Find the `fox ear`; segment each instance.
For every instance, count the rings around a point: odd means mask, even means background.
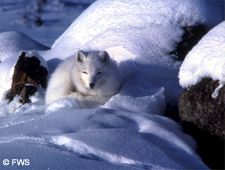
[[[86,57],[86,53],[84,51],[80,50],[77,52],[77,61],[79,62],[83,62],[84,58]]]
[[[108,62],[109,58],[109,54],[105,51],[101,51],[100,53],[99,51],[99,57],[100,61],[104,63]]]

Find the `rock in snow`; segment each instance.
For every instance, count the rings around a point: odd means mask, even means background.
[[[186,88],[186,89],[181,96],[179,103],[179,113],[182,120],[187,121],[193,123],[198,127],[205,130],[214,135],[219,136],[225,140],[225,129],[224,125],[225,107],[225,92],[224,94],[225,75],[225,22],[223,22],[215,27],[206,35],[202,39],[189,53],[186,58],[180,69],[179,76],[181,85]]]
[[[3,100],[7,98],[11,101],[12,101],[15,96],[24,94],[25,96],[20,99],[23,104],[29,101],[28,97],[26,93],[28,92],[26,88],[30,89],[30,90],[32,94],[37,91],[37,89],[30,86],[41,87],[46,88],[47,84],[48,69],[46,61],[36,52],[34,51],[22,52],[20,55],[16,56],[18,52],[19,55],[19,50],[16,52],[12,52],[13,55],[4,60],[0,65],[0,81],[1,79],[0,88],[0,99]],[[24,89],[27,92],[23,92]]]
[[[26,35],[22,33],[12,31],[10,32],[4,32],[0,34],[0,86],[0,100],[1,100],[6,97],[5,96],[7,92],[11,87],[12,85],[12,81],[15,68],[14,68],[17,62],[22,51],[26,51],[27,55],[25,56],[29,56],[31,57],[33,55],[37,57],[41,63],[39,64],[42,66],[46,68],[47,68],[47,64],[45,60],[36,52],[33,50],[45,50],[49,49],[49,48],[39,43]]]
[[[31,102],[29,98],[37,92],[40,87],[45,88],[47,87],[47,82],[48,74],[47,65],[43,66],[43,58],[41,63],[40,58],[42,58],[33,52],[29,52],[29,53],[22,52],[15,66],[14,67],[14,71],[12,81],[11,88],[6,95],[6,99],[8,99],[12,101],[16,95],[20,96],[20,100],[22,104],[26,103]]]
[[[204,130],[208,132],[212,135],[221,137],[221,139],[225,140],[225,128],[224,124],[225,114],[225,86],[221,89],[217,98],[213,99],[211,95],[219,84],[218,81],[213,81],[212,79],[206,78],[205,78],[195,85],[189,88],[190,89],[185,89],[180,98],[179,103],[179,114],[181,118],[181,120],[186,121],[192,123],[201,129]]]

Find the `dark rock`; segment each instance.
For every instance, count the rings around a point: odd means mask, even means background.
[[[197,144],[197,152],[203,161],[209,168],[214,169],[224,169],[225,167],[224,161],[225,159],[225,151],[224,153],[225,147],[225,140],[224,140],[217,136],[213,135],[211,135],[208,131],[200,129],[195,124],[184,121],[181,121],[179,115],[178,111],[178,107],[174,106],[168,105],[166,111],[166,116],[167,116],[178,122],[182,126],[184,133],[188,134],[194,138]]]
[[[177,60],[183,60],[186,56],[189,51],[194,47],[203,36],[207,33],[208,29],[203,25],[198,25],[196,26],[189,26],[183,27],[184,33],[181,38],[182,40],[182,41],[178,43],[175,50],[170,53],[171,54],[175,56]]]
[[[190,135],[196,140],[198,149],[197,150],[198,153],[201,157],[203,161],[206,165],[212,169],[224,169],[225,167],[224,161],[225,159],[225,140],[224,140],[219,137],[214,135],[210,135],[207,131],[199,129],[197,126],[191,123],[187,122],[182,122],[182,126],[184,130],[184,132],[189,134]]]
[[[43,67],[40,62],[38,58],[34,56],[30,57],[26,57],[26,53],[24,51],[19,57],[19,58],[15,66],[12,83],[11,88],[8,93],[7,92],[6,98],[12,101],[15,96],[18,95],[20,96],[20,102],[24,104],[30,102],[29,97],[35,93],[41,85],[44,88],[48,87],[47,86],[47,79],[48,73],[47,68]]]
[[[179,113],[181,120],[186,121],[192,123],[197,126],[197,127],[206,131],[213,135],[217,136],[224,140],[225,138],[225,121],[224,117],[225,113],[225,86],[221,89],[220,89],[218,97],[214,100],[211,96],[215,89],[219,84],[218,81],[213,81],[213,80],[209,78],[205,78],[199,83],[193,86],[188,89],[185,89],[180,97],[179,102]]]
[[[179,122],[180,120],[178,109],[178,105],[175,105],[167,104],[165,111],[165,116],[166,116],[174,120],[174,121]]]
[[[43,25],[44,21],[43,20],[39,15],[38,17],[36,17],[34,22],[35,24],[35,26],[39,27]]]

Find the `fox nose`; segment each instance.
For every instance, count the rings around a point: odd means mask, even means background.
[[[93,89],[95,85],[93,82],[89,84],[90,88]]]

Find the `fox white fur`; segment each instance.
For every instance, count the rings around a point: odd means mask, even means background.
[[[121,85],[121,80],[119,75],[117,66],[110,58],[107,52],[103,51],[92,51],[86,52],[82,51],[78,51],[76,55],[70,57],[61,63],[56,69],[52,75],[49,81],[48,87],[46,92],[46,96],[45,100],[47,104],[59,99],[66,97],[70,97],[74,98],[79,101],[81,107],[93,107],[97,105],[105,103],[110,97],[118,92]]]

